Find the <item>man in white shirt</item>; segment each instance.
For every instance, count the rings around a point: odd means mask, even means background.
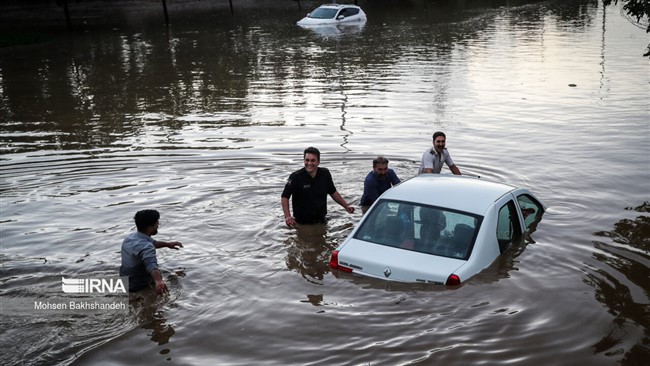
[[[454,163],[448,151],[445,147],[446,141],[446,135],[442,132],[438,131],[433,134],[433,146],[425,151],[423,154],[419,170],[419,174],[426,173],[433,173],[438,174],[442,171],[443,162],[447,165],[453,174],[457,175],[461,175],[459,168]]]

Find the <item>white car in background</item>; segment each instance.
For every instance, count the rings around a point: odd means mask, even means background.
[[[335,25],[359,22],[364,22],[367,20],[366,15],[360,7],[355,5],[333,4],[326,4],[320,6],[307,15],[307,16],[296,23],[300,26]]]
[[[535,229],[546,208],[532,193],[525,189],[472,177],[434,174],[422,174],[386,191],[371,207],[355,228],[331,255],[330,266],[335,274],[339,271],[353,273],[392,281],[437,284],[451,286],[459,285],[489,266],[503,252],[516,243],[521,243],[526,236]]]

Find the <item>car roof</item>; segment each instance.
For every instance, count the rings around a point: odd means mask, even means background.
[[[480,215],[484,215],[487,209],[502,196],[516,189],[516,187],[479,178],[446,174],[421,174],[398,185],[384,193],[381,198],[419,203],[453,209]]]
[[[355,5],[339,4],[322,4],[324,5],[320,5],[319,8],[334,8],[338,9],[343,8],[358,8],[360,7]]]

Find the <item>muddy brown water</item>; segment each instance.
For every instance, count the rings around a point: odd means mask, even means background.
[[[466,365],[471,364],[556,365],[642,365],[649,359],[650,136],[649,63],[642,56],[648,35],[623,17],[618,6],[605,9],[597,1],[527,2],[359,2],[369,16],[365,26],[301,29],[294,23],[317,3],[308,2],[236,7],[232,18],[227,6],[203,2],[170,4],[171,24],[166,28],[159,3],[141,3],[136,10],[103,7],[75,8],[75,15],[86,23],[70,34],[60,24],[29,28],[37,42],[0,49],[0,239],[3,364],[121,365],[146,363],[157,365]],[[328,224],[297,231],[284,227],[279,195],[290,172],[301,167],[301,151],[310,144],[322,150],[321,166],[331,169],[339,193],[357,207],[372,158],[382,153],[402,179],[413,177],[434,130],[445,130],[451,155],[464,173],[530,188],[549,208],[529,243],[513,249],[478,276],[457,289],[395,283],[332,273],[327,265],[329,254],[361,218],[361,209],[350,216],[330,200]],[[171,293],[160,299],[147,292],[133,299],[127,314],[45,314],[29,307],[61,286],[61,277],[101,277],[117,274],[121,239],[134,229],[132,215],[141,208],[157,208],[162,214],[158,239],[183,241],[183,250],[159,250],[159,260]],[[26,304],[20,312],[8,305]]]

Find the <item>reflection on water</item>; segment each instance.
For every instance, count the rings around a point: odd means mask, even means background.
[[[170,339],[175,333],[173,326],[171,324],[167,324],[167,320],[164,315],[164,311],[161,309],[164,305],[154,291],[150,290],[144,290],[133,296],[130,301],[137,323],[142,329],[151,330],[150,334],[151,340],[159,345],[164,345],[169,343]]]
[[[335,38],[348,37],[352,37],[356,33],[360,33],[364,29],[366,22],[356,23],[333,25],[304,26],[301,26],[302,28],[310,31],[317,35],[326,39],[331,37]]]
[[[5,58],[0,67],[3,95],[2,120],[11,123],[2,127],[3,150],[7,152],[32,151],[46,149],[86,149],[112,147],[116,144],[129,146],[128,136],[139,136],[153,127],[153,141],[175,145],[183,136],[180,132],[195,127],[217,129],[228,126],[287,123],[293,109],[340,106],[341,97],[359,90],[383,92],[394,77],[409,74],[433,83],[415,92],[433,92],[436,113],[443,117],[449,107],[448,91],[456,81],[448,69],[455,67],[457,47],[471,47],[491,31],[491,22],[503,16],[491,9],[481,9],[481,16],[445,12],[445,18],[423,18],[419,7],[413,5],[405,10],[410,17],[408,26],[395,26],[382,16],[391,12],[376,14],[371,24],[309,29],[325,38],[313,38],[309,32],[297,32],[293,24],[265,26],[223,24],[224,29],[213,30],[214,25],[197,23],[210,28],[203,32],[183,28],[150,32],[113,31],[117,34],[93,32],[73,40],[70,50],[60,50],[61,57],[50,57],[29,62],[18,62]],[[569,4],[540,11],[535,7],[519,9],[517,15],[507,19],[522,44],[551,41],[543,37],[543,16],[555,16],[555,21],[569,25],[579,33],[583,27],[593,26],[595,12],[582,12],[583,5]],[[399,66],[410,60],[433,60],[433,65],[416,64],[415,69]],[[362,39],[351,35],[365,28],[368,35]],[[327,33],[333,30],[344,37],[329,37]],[[455,23],[454,27],[444,27],[443,19]],[[297,123],[310,116],[294,115]],[[281,114],[273,113],[273,107],[288,111]],[[321,93],[321,98],[313,99],[314,93]],[[226,139],[224,145],[237,141]],[[34,75],[26,81],[23,75]],[[432,8],[432,14],[442,9]]]
[[[0,49],[0,299],[30,299],[60,282],[61,275],[96,277],[118,272],[120,240],[132,229],[132,213],[143,208],[158,208],[167,218],[159,236],[187,244],[179,253],[158,255],[172,292],[165,299],[143,294],[128,317],[68,315],[23,317],[2,312],[0,339],[4,364],[130,364],[143,357],[153,364],[307,365],[324,364],[552,364],[643,364],[648,358],[648,205],[650,173],[648,62],[639,55],[647,43],[647,34],[626,22],[615,7],[603,10],[598,0],[536,2],[522,1],[361,1],[369,20],[363,27],[313,30],[294,25],[305,13],[292,2],[235,3],[235,17],[229,16],[228,3],[170,2],[170,27],[165,27],[159,9],[93,17],[107,8],[87,10],[83,32],[74,33],[46,27],[49,42]],[[318,146],[341,194],[357,206],[371,159],[384,154],[403,180],[415,176],[421,154],[435,130],[444,130],[455,161],[464,173],[529,188],[550,207],[534,232],[460,289],[397,283],[330,272],[329,253],[348,235],[363,213],[330,209],[327,225],[286,229],[278,198],[286,177],[299,164],[304,146]],[[3,12],[0,28],[25,29],[21,24]],[[94,6],[98,2],[80,2],[74,6]]]
[[[648,349],[644,345],[650,344],[650,330],[648,326],[648,291],[650,287],[650,280],[648,276],[650,244],[650,215],[642,215],[632,219],[623,219],[614,224],[614,230],[596,232],[595,235],[605,238],[611,238],[615,244],[595,241],[594,259],[601,263],[601,267],[590,267],[585,281],[596,288],[595,298],[604,304],[615,317],[610,325],[608,334],[593,346],[595,353],[601,353],[607,356],[624,355],[623,362],[630,365],[647,363]],[[642,204],[628,209],[635,212],[650,213],[650,205],[647,201]],[[625,345],[631,343],[631,348],[628,352]],[[646,329],[637,329],[637,325],[643,325]],[[630,339],[639,339],[635,344]]]
[[[644,251],[650,250],[650,216],[642,215],[637,217],[633,220],[629,219],[624,219],[616,223],[613,231],[609,232],[602,231],[595,233],[595,235],[612,238],[614,242]],[[650,213],[650,203],[646,201],[642,204],[636,207],[630,207],[626,210],[643,213]]]
[[[288,238],[286,242],[287,250],[286,264],[289,269],[298,271],[304,278],[311,282],[318,284],[322,284],[324,275],[329,272],[329,255],[331,251],[337,245],[328,244],[326,240],[327,230],[326,224],[315,224],[313,225],[298,225],[296,228],[296,235]]]

